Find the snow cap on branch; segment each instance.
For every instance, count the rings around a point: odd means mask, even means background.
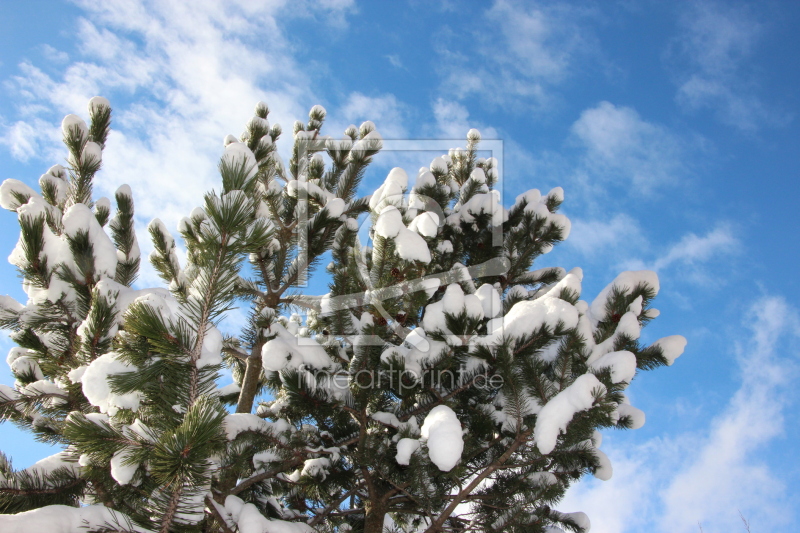
[[[427,446],[430,459],[441,471],[451,471],[460,460],[464,445],[461,425],[454,411],[446,405],[440,405],[433,408],[426,417],[421,430],[421,437],[427,440]]]

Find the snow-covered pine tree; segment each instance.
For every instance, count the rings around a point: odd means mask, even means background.
[[[116,193],[117,213],[109,223],[110,200],[92,201],[92,179],[100,167],[112,113],[107,100],[98,97],[89,101],[90,125],[72,114],[61,123],[68,152],[68,169],[55,165],[40,179],[41,195],[20,181],[6,180],[0,190],[1,206],[16,212],[21,226],[20,240],[10,259],[20,270],[28,300],[26,306],[3,296],[1,319],[19,347],[11,349],[8,360],[17,380],[14,388],[3,385],[0,391],[1,416],[32,432],[36,438],[66,447],[64,451],[19,472],[3,457],[0,473],[0,510],[6,512],[35,511],[0,518],[4,530],[26,530],[41,522],[66,531],[83,523],[119,530],[210,531],[256,528],[285,519],[284,529],[308,530],[304,516],[284,507],[285,483],[274,487],[276,475],[309,459],[334,453],[313,448],[320,438],[305,428],[267,422],[251,413],[254,399],[264,384],[260,361],[265,329],[277,311],[293,302],[292,288],[330,247],[336,230],[367,209],[367,199],[354,199],[355,191],[381,140],[371,123],[347,130],[348,140],[332,144],[318,136],[326,111],[318,105],[311,110],[307,124],[295,123],[293,153],[286,171],[274,147],[282,128],[268,125],[268,107],[260,102],[241,137],[227,136],[220,166],[222,193],[211,193],[180,225],[188,262],[181,267],[172,235],[158,219],[147,226],[155,248],[149,259],[170,289],[132,289],[139,265],[139,249],[133,229],[133,202],[130,187],[122,186]],[[235,299],[251,308],[249,325],[239,336],[225,338],[214,325]],[[217,391],[214,382],[224,357],[237,383]],[[288,459],[276,469],[264,471],[262,465],[277,446]],[[327,149],[334,166],[326,174],[319,152]],[[228,414],[224,405],[236,404],[236,414]],[[253,269],[239,275],[247,259]]]
[[[117,190],[115,216],[107,199],[92,200],[92,179],[99,168],[112,113],[106,99],[90,100],[90,126],[72,114],[62,124],[69,168],[53,167],[40,179],[41,195],[18,181],[7,180],[0,190],[3,207],[17,212],[22,236],[10,259],[20,270],[29,301],[23,305],[3,296],[0,318],[18,345],[7,358],[17,380],[14,387],[0,386],[1,417],[66,450],[19,472],[4,457],[0,466],[0,511],[21,514],[0,516],[3,531],[25,531],[44,525],[54,531],[78,531],[81,526],[108,531],[380,531],[384,528],[543,531],[555,523],[567,529],[585,530],[585,517],[550,510],[569,484],[589,471],[606,478],[611,468],[600,450],[597,428],[641,426],[643,414],[626,403],[623,391],[638,370],[671,363],[686,342],[674,336],[644,348],[637,343],[641,326],[658,314],[648,306],[659,287],[654,273],[623,273],[589,305],[579,299],[581,271],[530,270],[535,258],[568,235],[569,221],[556,213],[562,191],[524,193],[507,212],[494,189],[496,161],[477,159],[478,132],[470,131],[466,150],[455,150],[421,170],[409,196],[405,171],[395,168],[374,195],[356,199],[358,185],[382,142],[372,123],[349,127],[341,141],[319,135],[326,111],[315,105],[307,123],[295,122],[292,158],[283,166],[275,148],[281,127],[268,125],[268,107],[260,102],[240,139],[228,135],[219,168],[223,186],[179,224],[188,259],[181,267],[171,233],[156,219],[148,227],[155,248],[149,259],[169,289],[133,289],[139,264],[131,191],[126,185]],[[321,298],[299,294],[295,288],[329,250],[330,293]],[[247,327],[237,335],[224,336],[215,325],[233,304],[250,308]],[[235,383],[220,390],[214,383],[222,364],[231,368]],[[372,223],[370,248],[359,243],[359,214]],[[252,407],[265,386],[275,399]],[[296,311],[308,310],[306,325]]]
[[[388,524],[402,531],[527,531],[588,530],[588,518],[582,513],[562,514],[553,509],[569,485],[588,473],[608,480],[612,467],[600,448],[600,428],[638,428],[644,423],[644,413],[629,404],[623,392],[638,371],[670,364],[682,351],[686,341],[677,335],[643,347],[638,341],[642,327],[659,313],[649,306],[660,287],[655,272],[624,272],[590,303],[580,300],[582,271],[553,268],[530,270],[536,258],[569,235],[570,220],[556,212],[564,197],[560,187],[542,196],[537,189],[521,194],[507,211],[495,186],[497,161],[478,158],[479,132],[470,130],[465,149],[455,149],[420,170],[409,192],[406,172],[396,167],[369,200],[371,246],[363,246],[355,227],[342,227],[333,246],[330,292],[319,299],[297,299],[310,310],[305,330],[296,315],[272,325],[274,337],[263,348],[264,367],[275,398],[258,411],[271,420],[313,425],[329,446],[344,442],[331,457],[308,460],[288,477],[297,485],[293,506],[327,528],[380,532]],[[323,344],[333,363],[307,357],[304,346],[291,339],[291,334]]]

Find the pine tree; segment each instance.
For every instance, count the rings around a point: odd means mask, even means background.
[[[478,157],[479,133],[471,129],[464,149],[455,149],[420,170],[409,192],[407,173],[396,167],[372,195],[357,198],[358,187],[383,141],[371,122],[349,127],[338,141],[321,134],[326,110],[314,105],[307,121],[294,123],[292,155],[285,166],[275,148],[282,128],[269,124],[267,105],[259,102],[241,137],[227,136],[219,170],[222,186],[178,224],[187,258],[181,266],[175,239],[157,218],[147,226],[154,250],[148,259],[169,288],[133,289],[140,263],[132,191],[124,185],[115,193],[115,215],[107,198],[93,200],[92,187],[112,121],[109,102],[98,96],[89,102],[90,124],[71,114],[62,123],[69,167],[53,166],[40,180],[41,194],[13,179],[0,187],[1,206],[17,213],[21,238],[10,259],[19,269],[29,301],[23,305],[6,296],[0,302],[0,320],[16,344],[7,358],[17,382],[13,388],[0,384],[0,414],[42,441],[64,446],[64,451],[19,472],[0,456],[0,513],[0,526],[19,532],[40,520],[74,531],[82,524],[97,531],[366,531],[533,531],[586,531],[589,521],[583,513],[563,514],[553,509],[569,485],[588,473],[607,480],[612,467],[600,447],[600,428],[639,428],[645,415],[626,401],[624,390],[639,371],[673,363],[686,341],[675,335],[645,347],[638,342],[641,328],[658,314],[650,305],[659,288],[654,272],[621,273],[590,305],[581,299],[581,269],[532,269],[535,260],[569,235],[569,220],[558,212],[564,192],[528,190],[506,210],[496,189],[497,161]],[[299,289],[327,254],[328,295],[303,295]],[[244,331],[222,334],[220,321],[233,306],[249,310]],[[229,367],[235,382],[218,390],[219,371]]]

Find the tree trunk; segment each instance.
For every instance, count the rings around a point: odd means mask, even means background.
[[[365,507],[365,516],[364,533],[382,533],[383,529],[385,516],[387,512],[387,507],[385,503],[381,501],[377,502],[371,501],[367,501]]]
[[[245,374],[242,380],[242,386],[236,409],[236,413],[251,413],[261,375],[262,368],[261,349],[261,343],[257,343],[247,360],[246,365]]]

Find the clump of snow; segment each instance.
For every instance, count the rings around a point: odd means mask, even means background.
[[[397,444],[397,452],[395,458],[399,465],[409,465],[412,454],[420,448],[421,444],[418,439],[406,438],[401,438]]]
[[[93,247],[94,261],[95,276],[104,276],[112,279],[115,277],[118,259],[116,247],[100,225],[91,210],[86,205],[78,203],[72,206],[67,210],[63,217],[64,234],[73,238],[80,232],[86,232]]]
[[[287,367],[292,368],[297,368],[302,362],[302,356],[299,357],[295,356],[294,352],[286,342],[279,338],[274,338],[265,343],[262,348],[262,363],[265,370],[272,371],[280,371]]]
[[[451,241],[449,240],[444,240],[437,244],[437,251],[441,252],[442,253],[452,253],[454,249]]]
[[[281,324],[277,322],[270,326],[268,333],[276,336],[263,345],[261,353],[263,366],[266,370],[279,371],[285,368],[299,368],[302,364],[319,369],[328,368],[333,364],[325,349],[315,340],[311,338],[294,335]]]
[[[593,474],[597,478],[603,481],[608,481],[613,476],[613,469],[611,461],[603,451],[595,447],[592,451],[598,459],[599,464]]]
[[[6,361],[11,370],[14,374],[33,374],[36,379],[40,380],[44,379],[44,375],[41,370],[37,361],[33,356],[29,354],[28,350],[20,347],[12,347],[7,356]]]
[[[152,430],[139,419],[137,417],[132,424],[124,426],[124,432],[130,436],[134,435],[152,443],[156,441],[156,435],[153,430]]]
[[[63,505],[50,505],[36,509],[16,514],[0,515],[0,530],[4,533],[29,533],[36,532],[59,533],[75,533],[103,528],[108,524],[118,524],[125,525],[131,522],[125,516],[103,505],[98,504],[81,507],[74,507]],[[132,531],[143,533],[147,530],[132,525]]]
[[[618,383],[625,382],[630,383],[635,375],[637,366],[636,357],[631,351],[616,351],[603,355],[589,365],[591,369],[600,370],[606,368],[610,370],[613,383]]]
[[[485,172],[480,168],[475,168],[470,175],[470,179],[476,182],[481,184],[485,184],[487,180]]]
[[[629,417],[631,420],[631,429],[639,429],[645,424],[646,416],[643,411],[627,403],[619,404],[617,410],[620,417]]]
[[[281,461],[282,459],[280,455],[276,451],[270,450],[259,452],[253,455],[253,463],[256,468],[263,468],[265,464],[275,462]]]
[[[538,415],[534,431],[534,436],[537,447],[542,455],[547,455],[555,448],[559,434],[565,431],[569,423],[578,412],[592,408],[594,399],[593,390],[599,390],[604,393],[606,389],[593,374],[582,374],[572,384],[557,394],[544,405]]]
[[[560,281],[548,288],[546,293],[541,297],[561,297],[565,291],[570,291],[580,295],[582,290],[583,270],[579,267],[575,267],[568,272]]]
[[[246,179],[251,179],[258,171],[258,164],[254,155],[246,144],[239,142],[231,142],[225,145],[225,151],[222,157],[222,162],[233,168],[237,168],[243,164],[246,174]]]
[[[564,198],[564,192],[562,187],[555,187],[548,193],[547,197],[553,199],[558,202],[563,202]]]
[[[61,124],[62,132],[66,138],[71,132],[77,128],[80,135],[84,138],[88,136],[88,128],[84,120],[78,116],[73,114],[69,114],[64,117]]]
[[[88,110],[92,114],[104,108],[110,108],[111,106],[109,100],[104,97],[100,96],[95,96],[90,99],[87,106]]]
[[[247,127],[250,131],[258,128],[265,130],[269,130],[270,125],[268,119],[255,115],[248,122]]]
[[[459,210],[448,218],[452,222],[458,221],[469,224],[474,222],[477,215],[490,214],[490,223],[494,226],[499,226],[508,219],[508,211],[503,207],[499,191],[495,190],[488,191],[490,192],[476,194],[469,199],[466,203],[461,206]]]
[[[478,295],[472,294],[465,295],[461,286],[457,283],[453,283],[448,286],[441,300],[428,305],[425,310],[422,323],[424,329],[430,331],[441,331],[446,333],[450,332],[446,325],[445,313],[452,315],[458,315],[465,311],[470,318],[481,319],[484,315],[483,305]]]
[[[570,519],[576,523],[584,532],[590,531],[591,527],[591,523],[589,518],[587,514],[582,512],[574,512],[570,513],[564,513],[564,516]]]
[[[446,405],[440,405],[435,407],[428,413],[421,429],[421,437],[427,440],[428,453],[431,460],[441,471],[451,471],[459,461],[464,447],[461,425],[454,411]]]
[[[370,131],[359,140],[352,145],[350,152],[350,158],[353,159],[362,157],[368,148],[373,149],[379,149],[382,145],[382,137],[376,130]],[[363,129],[364,124],[362,124],[362,133]],[[374,125],[370,126],[374,128]]]
[[[423,167],[418,174],[416,180],[414,187],[415,189],[419,189],[428,186],[435,185],[436,182],[435,177],[427,168]]]
[[[6,295],[0,295],[0,312],[7,312],[18,313],[22,312],[26,308],[23,305],[10,296]]]
[[[67,180],[67,175],[66,170],[61,164],[57,164],[52,166],[48,169],[47,174],[63,179],[63,180]]]
[[[402,220],[402,216],[399,210],[393,205],[389,205],[383,208],[375,224],[375,233],[378,235],[388,239],[395,239],[395,248],[398,255],[403,259],[407,261],[419,261],[425,263],[429,263],[431,259],[430,251],[426,242],[419,234],[405,227]]]
[[[79,464],[66,452],[63,451],[44,458],[36,462],[36,463],[25,469],[25,472],[36,475],[42,476],[46,476],[58,469],[65,468],[74,475],[79,475]]]
[[[437,234],[439,223],[439,217],[436,213],[428,211],[429,212],[424,212],[416,216],[409,225],[408,229],[415,232],[424,237],[435,237]]]
[[[542,196],[539,190],[533,189],[519,195],[515,201],[515,207],[525,202],[524,212],[528,213],[532,213],[537,217],[545,219],[547,223],[551,223],[562,228],[562,239],[567,239],[571,231],[571,221],[564,215],[550,212],[547,206],[548,199],[553,198],[563,202],[563,190],[559,187],[550,191],[547,196]]]
[[[48,172],[40,177],[39,182],[40,187],[44,190],[47,186],[51,186],[55,191],[55,202],[60,205],[65,201],[69,191],[69,183],[60,177],[56,177]]]
[[[430,263],[431,259],[430,251],[427,244],[421,236],[413,231],[403,227],[399,232],[395,238],[395,248],[398,256],[407,261],[418,261],[424,263]]]
[[[264,432],[271,431],[275,433],[282,433],[290,428],[289,423],[282,419],[273,422],[269,422],[251,413],[234,413],[226,416],[223,422],[223,426],[228,440],[233,440],[241,433],[247,431]]]
[[[329,217],[333,218],[337,218],[341,216],[345,209],[346,205],[343,199],[339,198],[334,198],[326,202],[325,209]]]
[[[375,233],[378,235],[388,239],[396,237],[404,227],[402,220],[402,216],[399,210],[394,206],[386,206],[381,212],[375,224]]]
[[[94,142],[90,141],[85,144],[82,153],[82,157],[83,161],[89,161],[91,160],[99,162],[102,158],[102,149],[100,145]]]
[[[666,337],[660,339],[653,344],[661,348],[663,356],[667,361],[668,365],[672,365],[677,358],[683,353],[687,343],[686,338],[680,335],[674,335]]]
[[[422,327],[417,327],[406,336],[402,345],[390,347],[381,354],[381,361],[388,362],[395,358],[403,360],[405,371],[413,376],[419,378],[422,374],[422,369],[426,361],[434,361],[439,357],[447,345],[443,342],[434,340],[428,337],[425,331]]]
[[[446,173],[448,169],[447,162],[443,157],[440,156],[433,159],[430,165],[430,171],[434,173]]]
[[[575,307],[563,300],[555,298],[544,298],[531,301],[526,300],[516,303],[503,318],[500,324],[496,324],[490,336],[490,340],[499,340],[501,336],[508,338],[519,338],[543,326],[553,329],[561,322],[566,329],[575,328],[578,324],[579,316]]]
[[[394,427],[399,427],[401,424],[399,420],[395,414],[381,411],[382,412],[376,412],[371,414],[369,417],[383,424],[388,425]]]
[[[385,206],[399,204],[402,200],[404,191],[406,190],[408,183],[408,177],[405,171],[401,168],[395,166],[389,173],[383,184],[374,192],[370,198],[369,204],[370,208],[373,212],[381,212]]]
[[[502,301],[498,292],[492,284],[484,283],[477,289],[475,294],[480,301],[483,311],[483,315],[487,318],[493,318],[502,312]]]
[[[44,398],[42,402],[45,407],[52,407],[67,404],[68,392],[51,381],[41,379],[36,381],[18,389],[20,395],[29,397]]]
[[[527,478],[532,482],[537,485],[544,487],[558,484],[559,482],[557,477],[551,472],[545,471],[540,472],[535,472],[528,474]]]
[[[226,396],[239,393],[241,389],[239,385],[235,383],[232,383],[222,387],[217,391],[220,396]]]
[[[21,181],[14,179],[5,179],[0,187],[0,206],[7,210],[16,211],[22,205],[16,197],[18,195],[29,198],[34,197],[41,197],[36,191]]]
[[[4,384],[0,384],[0,402],[6,403],[4,402],[14,401],[19,398],[19,393],[14,389]]]
[[[109,376],[135,371],[136,367],[130,366],[118,359],[118,354],[114,352],[109,352],[93,360],[81,377],[82,389],[84,394],[91,404],[99,408],[102,413],[107,413],[112,416],[121,408],[126,408],[134,411],[138,409],[142,394],[138,391],[122,394],[113,393],[108,380]]]
[[[304,523],[269,519],[263,516],[263,515],[256,506],[250,503],[245,503],[240,499],[234,496],[227,496],[225,503],[225,509],[227,513],[236,524],[240,533],[315,533],[314,529]]]
[[[124,464],[130,457],[129,451],[126,447],[114,453],[110,462],[111,476],[121,485],[125,485],[129,484],[138,468],[138,464]]]
[[[223,337],[221,332],[215,326],[208,325],[202,344],[200,357],[196,360],[195,364],[199,368],[221,364],[222,360],[221,354],[223,345]]]
[[[320,477],[324,480],[331,465],[331,461],[326,457],[320,457],[306,460],[301,471],[301,476]]]
[[[626,271],[621,273],[608,285],[599,293],[590,306],[590,312],[592,320],[595,325],[604,318],[607,300],[614,288],[621,292],[631,292],[638,285],[643,284],[649,286],[657,293],[660,287],[658,277],[655,272],[647,270],[639,271]]]

